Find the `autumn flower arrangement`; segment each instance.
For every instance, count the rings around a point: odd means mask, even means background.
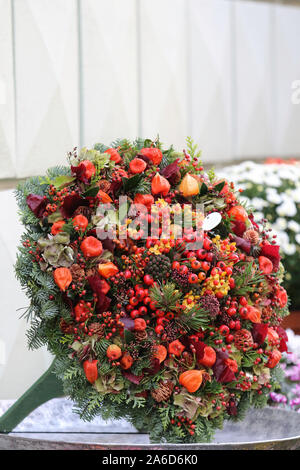
[[[86,421],[99,414],[104,418],[125,418],[150,434],[152,441],[186,442],[209,441],[225,419],[240,419],[250,406],[263,406],[278,380],[276,373],[282,352],[287,350],[286,337],[280,325],[281,319],[288,314],[286,293],[281,284],[283,275],[278,246],[270,234],[258,225],[241,204],[234,185],[216,177],[213,171],[204,172],[197,148],[189,138],[185,150],[179,153],[171,147],[164,150],[160,142],[140,139],[134,142],[120,140],[108,147],[98,143],[92,150],[83,149],[78,153],[76,149],[68,155],[69,166],[50,169],[44,178],[31,178],[18,187],[17,196],[22,221],[26,227],[16,265],[16,273],[31,302],[26,314],[31,323],[28,333],[29,346],[33,348],[45,344],[56,357],[56,374],[63,381],[65,392],[75,403],[75,409]],[[186,205],[189,209],[183,228],[178,221]],[[198,218],[198,205],[203,209]]]

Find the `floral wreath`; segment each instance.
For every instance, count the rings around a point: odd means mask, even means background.
[[[22,221],[26,228],[15,267],[17,276],[31,301],[25,314],[32,324],[28,332],[29,348],[46,345],[55,358],[55,373],[63,382],[65,392],[75,403],[75,411],[86,421],[99,414],[104,418],[128,419],[137,429],[147,431],[152,441],[185,442],[211,441],[216,429],[222,427],[224,419],[239,420],[250,406],[263,406],[280,379],[277,365],[286,346],[287,337],[279,323],[288,313],[286,292],[281,285],[284,272],[280,262],[279,249],[271,233],[256,224],[252,215],[239,201],[239,194],[232,183],[217,178],[213,170],[204,172],[197,147],[189,137],[185,151],[179,153],[171,147],[165,150],[159,140],[119,140],[108,147],[99,143],[91,150],[74,150],[68,154],[69,166],[49,169],[45,178],[33,177],[21,184],[16,191]],[[178,215],[186,204],[190,209],[188,223],[180,232]],[[202,231],[196,230],[197,204],[203,208]],[[162,221],[169,223],[169,237],[162,237]],[[133,220],[130,210],[135,206],[144,208]],[[114,224],[111,238],[104,236]],[[156,229],[146,233],[145,227],[154,225]]]

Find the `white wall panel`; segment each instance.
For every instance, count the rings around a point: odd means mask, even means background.
[[[235,40],[236,62],[236,87],[234,99],[236,100],[235,118],[236,126],[236,153],[235,157],[244,158],[248,156],[264,156],[274,152],[274,90],[274,82],[275,78],[273,73],[272,62],[274,52],[272,48],[271,23],[272,5],[260,3],[242,1],[244,2],[234,2],[235,12],[235,23],[236,35]]]
[[[136,9],[136,0],[82,0],[81,5],[82,71],[83,137],[83,144],[90,146],[99,141],[109,143],[119,137],[135,138],[138,133],[138,98],[137,65]]]
[[[11,6],[10,0],[0,0],[0,178],[5,178],[14,176],[15,172],[15,130],[14,97],[13,57],[12,23]]]
[[[140,0],[140,31],[141,63],[141,108],[142,112],[141,121],[143,137],[154,138],[159,132],[161,141],[167,144],[173,143],[179,150],[185,146],[185,139],[188,129],[187,77],[188,73],[186,57],[187,35],[187,19],[186,0]]]
[[[65,162],[66,152],[72,149],[78,142],[78,61],[77,17],[76,0],[15,0],[15,36],[16,58],[17,112],[18,176],[37,174],[44,171],[47,167]]]
[[[190,0],[188,13],[189,31],[189,91],[189,111],[191,126],[189,132],[199,144],[203,151],[203,160],[223,161],[231,157],[231,141],[232,137],[231,114],[231,85],[232,81],[231,62],[230,19],[230,2],[223,2],[219,0]]]
[[[276,6],[276,19],[275,24],[276,30],[276,39],[275,43],[276,51],[276,77],[277,85],[275,98],[277,111],[276,122],[276,146],[277,154],[282,156],[295,155],[299,156],[300,152],[300,104],[292,104],[292,83],[296,80],[300,80],[300,8],[290,7],[284,7]]]

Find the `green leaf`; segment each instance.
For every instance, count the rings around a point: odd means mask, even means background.
[[[221,192],[225,185],[225,181],[220,182],[222,183],[217,184],[214,188],[217,192]]]
[[[43,178],[40,178],[40,184],[43,184],[52,185],[57,189],[59,190],[72,184],[75,180],[77,178],[69,175],[60,175],[53,179],[49,178],[48,176]]]
[[[99,190],[99,187],[97,186],[92,186],[86,190],[83,194],[84,197],[95,197],[97,194]]]
[[[204,183],[202,183],[200,191],[200,196],[205,196],[203,195],[207,194],[208,190],[208,188],[206,184]]]
[[[124,330],[124,337],[127,344],[129,344],[132,340],[133,342],[135,338],[133,333],[129,330]]]
[[[122,178],[123,184],[123,188],[125,192],[131,191],[139,184],[141,179],[142,179],[142,175],[141,174],[137,174],[130,178]]]
[[[153,144],[152,140],[150,139],[145,139],[144,142],[144,148],[147,148],[152,146]]]

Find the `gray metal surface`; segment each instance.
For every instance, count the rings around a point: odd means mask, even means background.
[[[262,410],[251,410],[244,421],[237,423],[226,422],[223,431],[217,431],[214,442],[207,444],[200,443],[196,444],[150,444],[149,437],[145,434],[126,432],[113,432],[105,426],[97,432],[76,432],[76,428],[71,432],[49,433],[15,432],[8,435],[0,434],[0,449],[54,449],[88,449],[93,450],[130,449],[134,450],[145,449],[157,449],[217,450],[230,449],[234,450],[247,449],[273,450],[278,449],[300,449],[300,414],[282,409],[266,408]],[[117,422],[114,429],[118,429]]]

